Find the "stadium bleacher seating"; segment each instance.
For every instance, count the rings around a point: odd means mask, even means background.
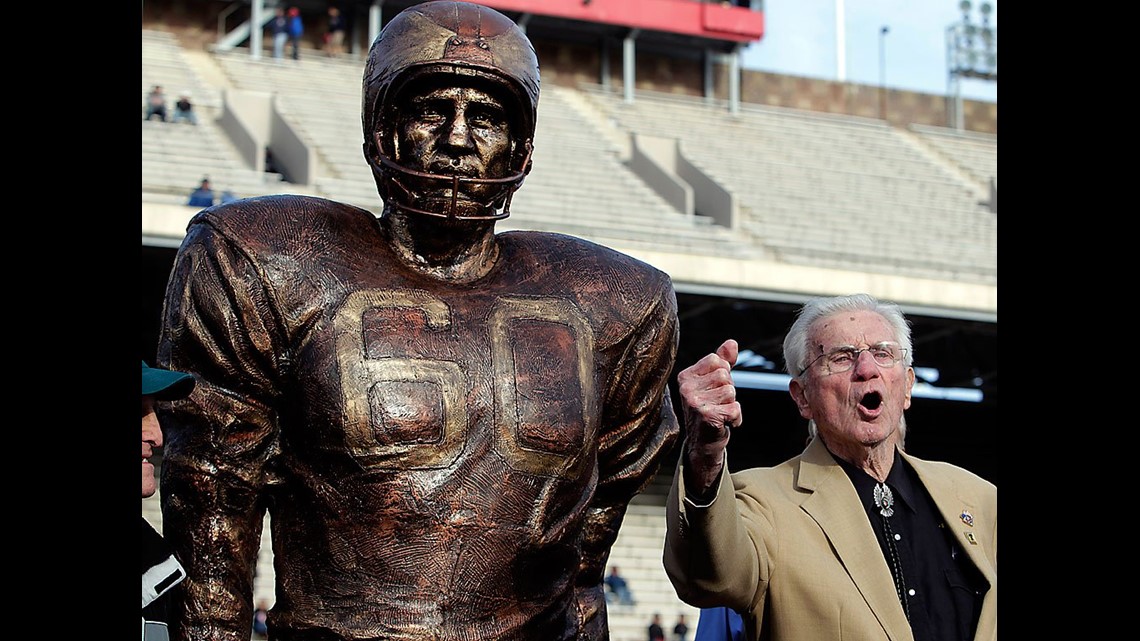
[[[142,40],[143,60],[142,71],[144,96],[154,84],[165,87],[172,102],[180,92],[190,93],[194,98],[199,117],[199,125],[144,120],[142,124],[142,198],[144,202],[169,203],[184,203],[189,194],[204,176],[208,176],[217,193],[229,188],[239,198],[273,193],[306,192],[303,187],[281,184],[281,175],[259,172],[245,163],[216,122],[223,105],[223,87],[214,86],[201,79],[189,62],[174,34],[151,30],[143,30]]]
[[[733,114],[716,101],[642,91],[632,105],[594,85],[577,88],[547,86],[540,102],[533,171],[511,205],[514,214],[500,228],[537,229],[574,234],[603,244],[683,254],[746,258],[768,256],[784,263],[987,285],[996,283],[996,217],[985,204],[988,177],[996,178],[996,137],[956,135],[916,125],[903,132],[880,121],[750,105]],[[255,60],[240,49],[209,54],[229,86],[212,88],[193,73],[174,38],[145,30],[144,85],[191,86],[203,95],[204,126],[190,132],[154,122],[143,123],[144,197],[184,193],[205,174],[220,188],[227,185],[240,196],[288,192],[311,193],[378,211],[381,207],[369,169],[361,157],[359,60],[311,56],[299,61]],[[280,184],[280,177],[254,171],[227,144],[224,132],[209,123],[228,89],[271,92],[277,111],[315,152],[320,164],[310,185]],[[625,152],[615,140],[638,133],[677,138],[684,155],[738,197],[741,212],[739,228],[730,231],[703,216],[678,212],[630,169]]]
[[[619,150],[574,108],[564,95],[569,89],[553,86],[545,88],[538,110],[539,129],[536,134],[533,170],[512,202],[512,210],[524,214],[510,218],[501,229],[537,229],[571,234],[608,244],[613,242],[688,253],[712,252],[745,257],[756,254],[754,247],[704,218],[678,212],[644,184],[621,162]],[[303,64],[284,64],[271,60],[254,60],[237,50],[215,55],[236,89],[276,92],[278,108],[306,142],[316,148],[326,168],[313,182],[317,194],[376,211],[380,204],[371,173],[361,155],[360,92],[361,63],[357,61],[319,58],[303,60]]]
[[[643,91],[632,104],[595,86],[582,89],[625,130],[679,138],[684,154],[742,199],[743,226],[755,243],[769,249],[786,262],[980,283],[996,283],[996,216],[978,202],[986,197],[984,184],[964,181],[943,166],[943,162],[985,162],[960,155],[932,158],[931,154],[944,148],[917,150],[912,141],[882,121],[748,105],[734,114],[715,101]]]
[[[992,178],[995,182],[998,174],[997,167],[997,135],[916,124],[911,124],[906,127],[919,136],[928,144],[947,157],[979,183],[988,184]]]

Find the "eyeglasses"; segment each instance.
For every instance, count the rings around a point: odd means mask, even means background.
[[[877,365],[882,368],[890,368],[906,357],[907,350],[900,347],[898,343],[892,342],[882,342],[863,349],[858,349],[852,346],[842,346],[821,354],[814,359],[802,370],[800,374],[806,373],[814,364],[822,359],[826,371],[830,374],[840,373],[850,371],[856,364],[860,355],[864,352],[869,352]]]

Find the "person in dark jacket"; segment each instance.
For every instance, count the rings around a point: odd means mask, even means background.
[[[215,204],[216,198],[208,178],[204,177],[197,188],[190,195],[187,202],[187,206],[202,207],[209,207]]]
[[[168,603],[171,590],[186,577],[186,572],[161,535],[146,519],[142,517],[142,641],[166,641],[169,637]],[[195,379],[188,373],[152,368],[144,361],[142,365],[142,498],[147,499],[157,492],[154,466],[149,460],[163,443],[163,435],[155,410],[156,402],[174,400],[188,396],[195,385]]]
[[[654,613],[651,622],[648,627],[648,641],[665,641],[665,635],[663,626],[661,624],[660,614]]]
[[[285,45],[289,39],[289,20],[283,7],[278,7],[275,12],[275,17],[269,22],[269,32],[272,37],[273,49],[273,58],[280,61],[284,56]]]
[[[173,122],[179,122],[184,121],[192,125],[198,125],[197,117],[189,91],[183,91],[176,102],[174,111]]]
[[[289,21],[288,26],[289,41],[291,48],[291,56],[293,60],[299,60],[299,50],[301,38],[304,30],[302,17],[298,8],[293,7],[288,10],[288,17]]]

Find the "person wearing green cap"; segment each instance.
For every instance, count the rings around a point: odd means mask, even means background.
[[[142,641],[165,641],[169,638],[167,608],[168,597],[171,589],[185,578],[186,572],[162,537],[146,519],[142,517]],[[152,368],[142,361],[142,499],[155,495],[157,488],[154,465],[148,460],[163,443],[163,435],[155,410],[156,401],[170,401],[188,396],[195,385],[195,379],[188,373]]]

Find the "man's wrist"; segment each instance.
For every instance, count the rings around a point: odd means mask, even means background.
[[[724,449],[719,449],[714,452],[702,452],[691,449],[686,455],[686,459],[682,468],[682,475],[687,497],[695,504],[708,505],[716,498],[720,475],[724,467]]]

